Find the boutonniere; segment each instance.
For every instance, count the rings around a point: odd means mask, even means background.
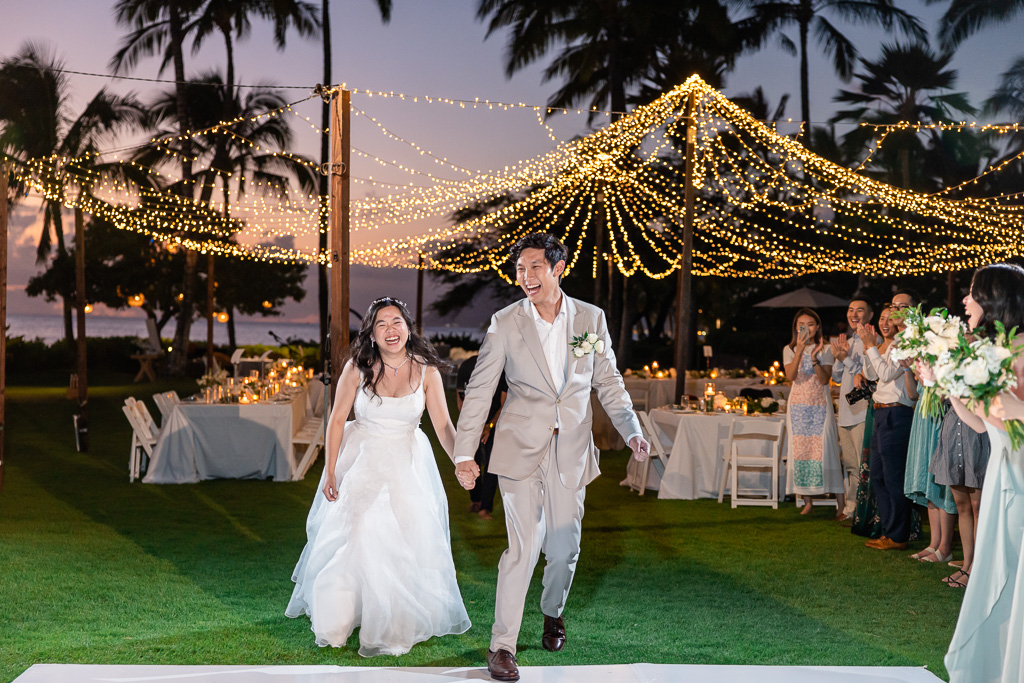
[[[579,336],[573,337],[570,345],[574,357],[580,358],[593,352],[602,354],[605,347],[604,340],[601,339],[594,333],[587,332]]]

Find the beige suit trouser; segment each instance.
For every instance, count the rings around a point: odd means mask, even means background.
[[[847,484],[846,495],[846,508],[842,512],[852,517],[856,507],[858,484],[860,480],[860,468],[865,430],[865,422],[861,422],[855,425],[847,427],[839,426],[838,431],[841,450],[841,460],[844,478],[848,469],[855,475],[846,479]]]
[[[546,563],[542,581],[541,610],[545,615],[555,617],[561,616],[571,585],[580,551],[581,525],[584,509],[585,486],[572,491],[562,484],[554,460],[554,440],[552,446],[537,469],[524,480],[515,480],[499,475],[499,485],[507,526],[509,546],[499,560],[494,624],[492,629],[491,650],[505,649],[515,654],[529,585],[541,551],[545,556]]]

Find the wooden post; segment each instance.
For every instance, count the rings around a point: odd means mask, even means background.
[[[689,351],[690,341],[693,333],[691,304],[692,298],[692,251],[695,193],[693,181],[695,158],[695,146],[696,130],[695,115],[696,93],[691,93],[687,107],[686,147],[685,162],[683,233],[683,249],[681,254],[676,296],[675,354],[676,380],[676,400],[686,392],[686,371],[690,364]]]
[[[85,314],[86,299],[85,284],[85,254],[84,215],[81,207],[75,207],[75,262],[77,325],[77,365],[78,385],[77,408],[74,420],[76,432],[76,445],[78,452],[88,452],[88,439],[89,433],[88,422],[87,342]]]
[[[350,113],[350,91],[342,90],[339,97],[336,93],[331,101],[332,110],[330,131],[332,152],[331,175],[331,339],[331,397],[335,396],[338,381],[348,352],[349,340],[349,281],[350,259],[349,210]]]
[[[422,336],[423,330],[422,318],[423,314],[422,308],[423,300],[424,259],[421,252],[418,259],[417,286],[416,313],[416,333]]]
[[[214,333],[215,281],[214,254],[212,250],[208,253],[207,276],[207,351],[206,355],[207,359],[207,372],[212,373],[214,365]]]
[[[7,264],[8,222],[8,183],[9,167],[5,160],[0,166],[0,492],[3,488],[4,468],[5,416],[6,362],[6,340]]]

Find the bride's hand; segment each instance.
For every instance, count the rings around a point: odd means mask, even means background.
[[[328,501],[335,501],[338,497],[338,493],[335,476],[332,474],[328,474],[325,479],[325,483],[323,489],[323,493]]]
[[[475,461],[469,460],[470,461],[461,462],[456,465],[456,472],[457,478],[460,484],[464,489],[469,490],[473,489],[476,484],[476,479],[480,476],[480,471],[479,467]]]

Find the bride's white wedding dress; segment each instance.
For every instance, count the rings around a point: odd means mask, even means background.
[[[339,499],[330,503],[323,494],[323,475],[307,519],[307,543],[293,572],[294,590],[285,614],[290,617],[309,615],[318,646],[343,647],[355,628],[360,626],[360,656],[399,655],[409,651],[413,645],[431,637],[466,632],[471,625],[457,584],[450,543],[447,503],[430,443],[419,427],[425,402],[422,380],[415,393],[395,398],[373,396],[360,387],[354,402],[356,420],[346,424],[335,471]]]

